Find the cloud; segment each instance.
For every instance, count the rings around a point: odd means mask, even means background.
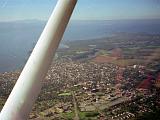
[[[2,4],[1,8],[5,8],[8,2],[8,0],[5,0]]]

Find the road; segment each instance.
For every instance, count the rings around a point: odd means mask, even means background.
[[[71,92],[73,97],[73,102],[74,106],[75,114],[74,120],[79,120],[78,109],[76,100],[74,92],[73,91]]]

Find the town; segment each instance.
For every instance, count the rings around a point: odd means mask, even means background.
[[[56,58],[55,58],[43,82],[44,84],[30,115],[30,119],[35,120],[142,120],[159,119],[158,113],[160,112],[160,74],[157,68],[158,63],[157,61],[159,60],[156,55],[156,60],[152,58],[153,65],[147,65],[145,60],[143,65],[139,62],[133,62],[121,65],[116,61],[121,61],[124,59],[129,61],[131,58],[124,53],[121,56],[123,48],[117,48],[113,50],[100,48],[95,45],[91,44],[87,46],[90,48],[86,49],[82,44],[82,49],[76,49],[70,48],[65,49],[62,56],[62,50],[57,51],[57,56],[61,56]],[[20,70],[13,72],[6,72],[0,74],[0,107],[1,110],[14,85],[20,74]],[[135,55],[137,61],[141,59]],[[122,47],[125,42],[123,43],[119,43]],[[156,50],[159,47],[156,43]],[[150,52],[152,50],[149,48]],[[126,44],[125,47],[126,50]]]

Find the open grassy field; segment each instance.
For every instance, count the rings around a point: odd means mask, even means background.
[[[124,67],[127,66],[138,64],[145,64],[147,61],[148,60],[144,61],[146,60],[136,59],[128,59],[118,58],[109,56],[105,55],[107,56],[101,55],[97,56],[91,61],[98,63],[110,63],[120,66]]]

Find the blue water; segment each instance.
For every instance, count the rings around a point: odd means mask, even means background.
[[[45,21],[31,20],[25,20],[25,21],[3,22],[0,23],[0,72],[10,71],[18,69],[23,67],[29,56],[30,52],[33,48],[37,41],[43,29],[46,22]],[[96,38],[106,37],[111,35],[115,33],[123,32],[132,33],[143,33],[156,34],[160,34],[160,20],[116,20],[114,21],[72,21],[70,22],[64,35],[61,47],[64,47],[63,42],[64,41],[82,40]]]

